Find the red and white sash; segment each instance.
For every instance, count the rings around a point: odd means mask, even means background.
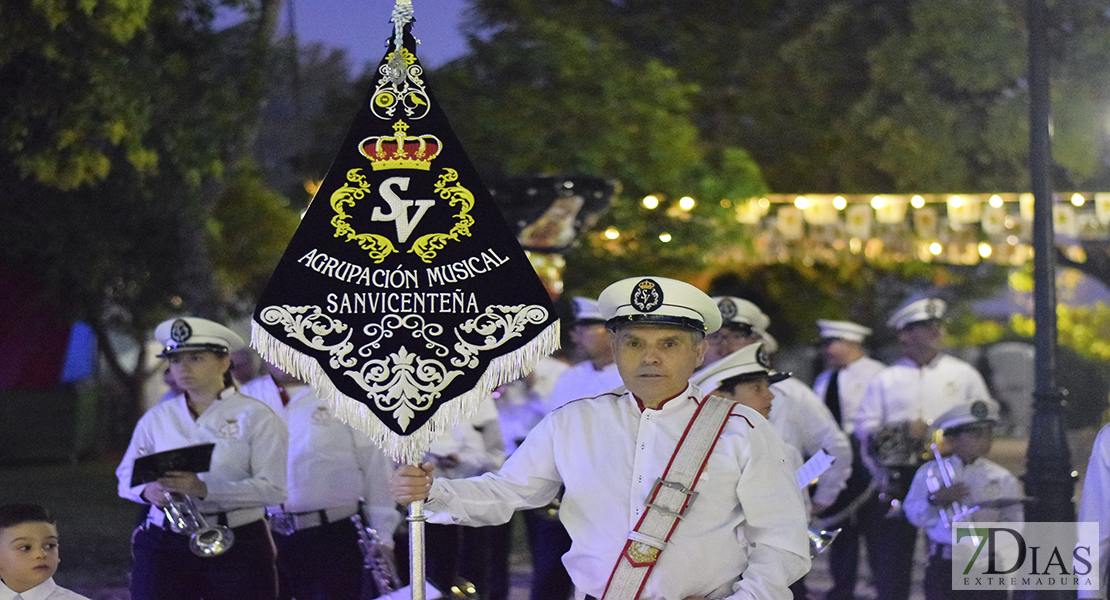
[[[709,394],[699,406],[679,441],[664,473],[656,482],[645,502],[647,509],[631,532],[607,584],[602,600],[636,600],[659,557],[685,513],[699,494],[693,490],[728,419],[734,402]]]

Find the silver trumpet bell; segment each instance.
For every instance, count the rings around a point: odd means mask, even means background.
[[[197,510],[191,497],[177,492],[166,492],[167,506],[162,508],[173,532],[190,535],[190,550],[196,555],[202,557],[214,557],[222,554],[231,548],[234,542],[234,533],[226,526],[209,526],[201,513]]]
[[[811,558],[815,557],[825,551],[832,543],[841,531],[841,527],[830,531],[813,527],[808,527],[807,532],[810,544],[810,552]]]

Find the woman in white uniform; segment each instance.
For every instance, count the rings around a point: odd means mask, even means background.
[[[130,596],[135,600],[260,600],[276,598],[277,590],[273,543],[265,520],[265,507],[282,503],[286,498],[287,428],[267,405],[239,393],[231,382],[229,353],[246,346],[239,336],[221,324],[190,316],[163,322],[155,332],[173,376],[184,392],[155,406],[140,419],[117,473],[120,497],[151,505],[145,522],[137,528],[132,538],[133,565]],[[208,525],[229,527],[234,539],[230,549],[215,556],[199,556],[190,549],[190,534],[174,532],[164,511],[171,492],[188,497]],[[207,472],[168,471],[156,480],[131,487],[135,459],[144,455],[208,443],[215,444]]]

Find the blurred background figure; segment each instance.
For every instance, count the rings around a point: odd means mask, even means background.
[[[884,559],[876,564],[873,580],[880,599],[905,600],[909,595],[918,529],[907,520],[901,506],[916,471],[922,464],[933,434],[934,420],[953,407],[991,398],[981,374],[969,363],[940,352],[943,345],[943,321],[948,305],[938,298],[926,298],[909,303],[895,312],[887,324],[898,331],[904,356],[874,376],[865,393],[856,416],[855,433],[860,438],[864,461],[879,484],[884,513],[883,526],[876,530],[877,552]]]
[[[243,393],[263,401],[282,418],[290,436],[287,469],[288,499],[283,503],[269,507],[271,528],[278,551],[277,562],[282,598],[333,600],[357,600],[365,596],[364,588],[370,580],[364,576],[364,545],[368,534],[360,529],[370,525],[378,534],[378,542],[386,546],[387,561],[393,558],[393,534],[402,518],[388,494],[388,481],[394,465],[369,437],[338,419],[327,401],[316,396],[308,385],[272,364],[266,364],[269,373],[242,384]]]
[[[428,523],[425,527],[426,549],[425,566],[427,580],[440,591],[447,592],[454,586],[464,592],[467,587],[474,587],[481,598],[489,594],[492,534],[492,528]],[[496,407],[492,396],[486,396],[472,417],[459,423],[430,445],[424,460],[434,462],[437,469],[447,478],[455,479],[470,477],[497,470],[504,462],[505,456]],[[407,547],[407,529],[398,533],[398,547]],[[407,577],[407,552],[403,558],[402,576]]]
[[[858,438],[854,434],[854,422],[863,395],[872,378],[887,365],[866,356],[861,345],[872,329],[847,321],[818,320],[819,346],[827,366],[814,381],[814,393],[821,398],[852,444],[853,459],[851,475],[833,504],[818,514],[817,528],[826,530],[841,529],[836,541],[828,550],[833,586],[826,595],[826,600],[850,600],[854,598],[858,576],[861,535],[868,545],[867,556],[872,573],[878,568],[877,561],[883,560],[879,547],[873,544],[878,534],[875,529],[883,527],[885,510],[879,504],[877,487],[863,462]]]

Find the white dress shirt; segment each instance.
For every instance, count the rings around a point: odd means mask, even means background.
[[[813,497],[813,502],[827,506],[833,503],[840,491],[844,489],[851,472],[853,457],[851,443],[834,419],[830,411],[809,387],[796,378],[791,377],[769,386],[775,397],[772,403],[769,421],[785,442],[798,450],[805,460],[823,449],[835,459],[832,465],[819,477]]]
[[[691,386],[658,409],[646,409],[629,393],[611,393],[570,402],[544,418],[499,472],[464,480],[436,480],[426,505],[434,521],[481,525],[507,522],[515,510],[545,506],[566,485],[559,516],[574,543],[562,560],[577,589],[586,594],[601,597],[626,540],[645,510],[644,500],[666,468],[703,395],[696,386]],[[796,478],[781,439],[759,414],[737,403],[732,410],[695,488],[699,494],[675,531],[639,597],[652,600],[679,599],[687,597],[785,599],[793,597],[787,587],[810,567],[805,511]]]
[[[852,362],[840,370],[837,381],[842,430],[847,434],[851,434],[854,430],[855,422],[862,399],[869,383],[886,365],[880,361],[864,356]],[[813,390],[818,397],[824,401],[827,389],[833,370],[829,369],[820,373],[814,381]]]
[[[1110,575],[1110,499],[1110,444],[1110,424],[1100,430],[1093,445],[1085,477],[1078,513],[1078,522],[1097,522],[1099,530],[1099,573],[1101,578],[1099,590],[1079,590],[1078,598],[1105,598],[1108,587],[1108,575]]]
[[[942,353],[924,366],[919,366],[906,356],[880,372],[871,380],[860,404],[856,419],[855,432],[867,449],[867,438],[885,425],[921,419],[930,425],[938,416],[958,405],[991,397],[981,375],[971,364]]]
[[[278,385],[267,374],[242,385],[243,393],[263,401],[282,418],[290,436],[287,470],[288,499],[280,506],[270,507],[274,511],[299,513],[358,505],[360,499],[364,500],[370,526],[382,534],[382,539],[392,544],[390,536],[401,520],[388,488],[394,465],[369,437],[338,419],[328,402],[317,397],[308,385],[285,386],[289,403],[283,407]]]
[[[286,499],[286,462],[288,439],[286,428],[277,414],[262,402],[246,396],[232,388],[226,388],[211,406],[195,420],[191,416],[184,394],[160,403],[145,413],[136,426],[129,446],[116,472],[119,496],[141,503],[146,503],[141,494],[146,484],[129,487],[135,458],[158,452],[206,443],[215,443],[209,471],[197,474],[209,490],[204,500],[194,499],[199,512],[210,514],[244,508],[261,508],[279,504]],[[163,511],[152,504],[149,514],[151,523],[161,527],[164,519]]]
[[[18,594],[12,590],[2,582],[0,582],[0,600],[11,600],[18,597],[24,600],[91,600],[85,596],[76,593],[57,585],[51,577],[39,585],[31,589]]]
[[[964,465],[958,456],[952,455],[945,459],[952,465],[954,472],[952,483],[962,482],[967,485],[969,493],[961,502],[966,508],[978,506],[986,501],[996,501],[1002,499],[1017,499],[1023,496],[1021,485],[1015,476],[1003,467],[983,457],[977,459],[969,465]],[[936,470],[936,461],[929,461],[916,472],[903,506],[908,520],[916,526],[925,530],[929,538],[938,544],[952,544],[952,529],[944,525],[939,513],[943,508],[951,518],[952,506],[935,506],[928,501],[930,493],[927,483],[930,470]],[[1017,502],[1002,507],[982,506],[961,521],[965,522],[1024,522],[1023,503]]]

